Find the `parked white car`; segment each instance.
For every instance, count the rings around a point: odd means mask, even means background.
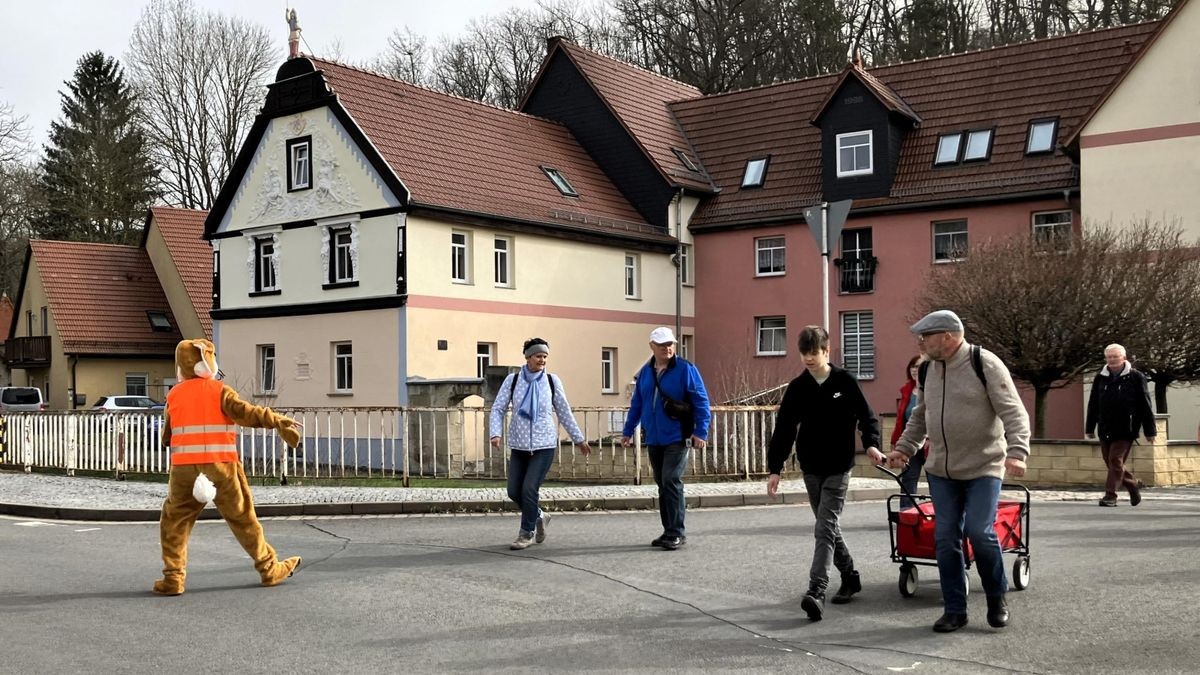
[[[113,396],[101,396],[92,407],[92,409],[119,410],[147,410],[161,407],[160,403],[148,397],[144,396],[115,395]]]
[[[11,386],[0,388],[0,412],[38,412],[46,409],[46,405],[40,389],[33,387]]]

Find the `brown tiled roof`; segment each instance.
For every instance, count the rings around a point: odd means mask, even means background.
[[[50,310],[66,353],[114,354],[170,356],[181,337],[165,296],[146,251],[139,247],[105,244],[39,240],[30,240],[33,261],[36,265],[47,293]],[[167,332],[152,331],[146,311],[163,311],[171,319],[172,330]]]
[[[688,169],[674,153],[673,147],[685,151],[694,161],[699,162],[667,105],[671,101],[700,97],[700,91],[696,88],[578,46],[566,40],[558,39],[552,43],[566,54],[590,83],[646,154],[671,182],[710,192],[714,187],[705,175]],[[547,64],[554,53],[553,47],[547,57]]]
[[[210,313],[212,302],[212,275],[213,255],[211,246],[203,237],[205,219],[209,211],[164,207],[152,207],[151,211],[153,219],[164,239],[173,264],[179,272],[193,306],[208,339],[212,337],[212,324]]]
[[[1034,118],[1060,117],[1059,139],[1064,140],[1157,27],[1158,21],[1128,26],[1070,35],[992,49],[872,68],[868,72],[906,102],[924,122],[905,137],[891,193],[887,198],[855,203],[855,207],[936,203],[976,197],[999,197],[1072,188],[1079,184],[1072,160],[1063,154],[1029,157],[1024,154],[1028,122]],[[840,76],[830,75],[670,104],[713,179],[724,191],[706,202],[691,221],[694,228],[775,219],[799,218],[802,208],[822,199],[820,130],[808,123]],[[995,126],[991,160],[982,163],[933,168],[933,158],[940,133]],[[738,190],[747,157],[771,154],[770,166],[762,189]]]
[[[860,63],[852,63],[843,70],[842,74],[833,86],[829,87],[827,97],[817,109],[812,118],[813,123],[816,123],[847,78],[854,77],[864,85],[879,101],[888,110],[906,117],[916,124],[920,124],[922,120],[902,98],[888,86],[864,70]]]
[[[336,63],[312,58],[341,103],[409,190],[412,204],[601,233],[617,233],[650,241],[670,241],[662,230],[646,223],[562,124],[439,92]],[[560,170],[580,196],[564,197],[539,167],[545,165]]]

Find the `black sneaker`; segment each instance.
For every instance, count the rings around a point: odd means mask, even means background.
[[[832,603],[837,604],[845,604],[850,602],[853,595],[862,591],[862,587],[860,577],[858,571],[852,571],[842,575],[842,580],[838,591],[832,599]]]
[[[1116,498],[1106,498],[1099,499],[1099,506],[1104,507],[1117,507],[1118,503]]]
[[[825,597],[824,592],[810,590],[804,597],[801,602],[801,607],[812,621],[820,621],[823,616],[823,612]]]
[[[663,536],[659,545],[660,547],[666,550],[675,550],[687,543],[687,538],[684,536]]]
[[[1130,506],[1138,506],[1142,500],[1140,487],[1136,482],[1127,488],[1129,497]]]
[[[967,625],[968,623],[968,614],[944,613],[933,625],[934,632],[946,633],[955,631]]]
[[[658,537],[650,542],[650,546],[655,547],[661,547],[664,539],[668,536],[664,534]]]

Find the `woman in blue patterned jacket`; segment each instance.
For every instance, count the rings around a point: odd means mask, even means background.
[[[505,379],[498,392],[489,415],[490,441],[493,448],[500,449],[505,412],[511,403],[513,412],[508,431],[507,441],[510,452],[507,489],[509,498],[521,507],[521,522],[518,537],[509,547],[514,550],[520,550],[544,541],[550,515],[540,510],[539,492],[560,442],[554,415],[584,455],[590,454],[591,449],[574,418],[560,379],[545,370],[549,352],[548,342],[540,338],[532,338],[524,343],[525,366]]]

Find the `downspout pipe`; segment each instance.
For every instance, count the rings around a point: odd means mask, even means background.
[[[674,259],[676,271],[675,298],[675,336],[681,336],[682,310],[682,275],[684,262],[682,256],[683,249],[682,236],[682,201],[684,192],[681,186],[675,198],[676,249]]]

